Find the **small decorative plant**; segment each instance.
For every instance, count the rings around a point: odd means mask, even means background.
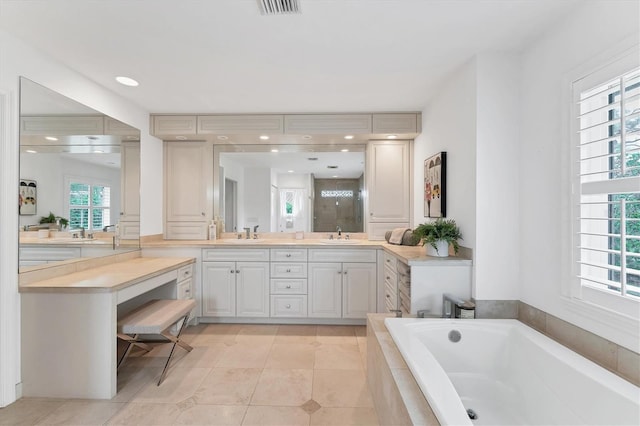
[[[63,228],[67,227],[69,223],[68,219],[58,216],[54,215],[51,211],[48,216],[42,216],[39,222],[41,224],[58,224]]]
[[[458,240],[462,239],[462,235],[454,219],[449,219],[439,218],[434,221],[418,225],[418,226],[413,232],[414,239],[419,241],[421,240],[423,245],[428,244],[437,252],[439,256],[447,256],[448,253],[438,253],[438,241],[446,241],[447,245],[447,252],[449,243],[453,246],[454,252],[456,255],[459,250]]]

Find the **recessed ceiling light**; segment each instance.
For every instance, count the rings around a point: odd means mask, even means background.
[[[397,137],[397,135],[389,135],[388,134],[387,139],[396,139]]]
[[[45,139],[51,141],[58,141],[58,138],[50,136],[46,136]]]
[[[303,135],[302,138],[304,139],[308,139],[306,140],[311,139],[312,139],[312,136],[310,135]]]
[[[288,170],[288,173],[294,173],[294,170]]]
[[[92,152],[97,153],[104,153],[104,151],[102,150],[95,150]]]
[[[115,77],[116,81],[126,86],[135,87],[139,85],[138,81],[135,80],[129,77],[123,76],[119,76]]]
[[[343,137],[345,138],[344,139],[350,140],[354,138],[354,136],[352,135],[347,135]]]
[[[334,178],[338,178],[340,176],[336,175],[331,176]]]
[[[265,135],[261,135],[259,138],[262,140],[268,140],[269,138],[269,136]]]
[[[349,152],[349,149],[341,149],[341,152]]]
[[[280,151],[277,149],[271,149],[271,152],[276,153]]]
[[[217,139],[222,140],[228,140],[228,136],[223,135],[219,135],[218,137],[217,135]]]
[[[186,140],[187,138],[186,136],[178,135],[180,136],[176,136],[175,139],[180,140]]]
[[[36,150],[32,150],[30,149],[25,151],[28,153],[37,153],[37,152]]]

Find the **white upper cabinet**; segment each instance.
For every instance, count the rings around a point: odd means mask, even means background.
[[[212,203],[209,198],[212,191],[212,153],[210,148],[205,142],[165,142],[165,196],[166,239],[207,239],[207,222],[212,218]]]
[[[197,117],[194,115],[159,115],[155,116],[152,116],[152,122],[153,135],[161,137],[167,135],[171,136],[182,135],[193,135],[197,133]]]
[[[197,133],[200,134],[263,134],[282,134],[284,130],[284,117],[281,115],[208,115],[197,117]]]
[[[104,117],[101,115],[97,116],[22,116],[20,122],[21,127],[20,131],[21,135],[100,135],[105,134],[104,129]]]
[[[336,113],[314,114],[216,114],[184,115],[158,114],[151,117],[153,135],[171,141],[177,136],[183,136],[189,139],[211,139],[211,135],[223,135],[240,138],[244,135],[345,135],[349,134],[358,135],[367,139],[383,138],[390,134],[405,139],[412,139],[421,132],[421,114],[414,112],[404,112],[400,113],[354,113],[346,114]]]
[[[285,133],[288,134],[367,134],[371,133],[371,121],[372,119],[370,114],[302,114],[298,115],[285,115],[284,119]]]
[[[369,203],[369,223],[410,223],[410,179],[411,175],[410,156],[410,141],[371,141],[367,148],[368,185]]]
[[[421,114],[409,113],[388,113],[386,114],[373,114],[372,131],[373,134],[411,134],[420,133],[420,126]]]
[[[139,222],[140,218],[140,142],[122,142],[121,147],[121,204],[120,221],[131,222]]]

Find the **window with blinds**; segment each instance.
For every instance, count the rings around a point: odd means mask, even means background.
[[[640,69],[637,64],[637,59],[627,58],[597,71],[573,84],[574,106],[574,117],[576,121],[576,164],[574,176],[574,202],[575,224],[574,246],[576,279],[574,296],[596,302],[606,300],[605,294],[636,302],[640,301]]]
[[[94,185],[83,183],[71,182],[69,189],[69,211],[70,229],[83,227],[87,230],[101,230],[106,226],[111,224],[111,213],[110,209],[111,201],[111,191],[109,186],[99,185]]]

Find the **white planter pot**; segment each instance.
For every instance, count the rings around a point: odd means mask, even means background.
[[[440,240],[435,242],[436,246],[435,250],[431,244],[425,244],[426,249],[426,253],[428,256],[441,257],[449,257],[449,243],[444,240]]]

